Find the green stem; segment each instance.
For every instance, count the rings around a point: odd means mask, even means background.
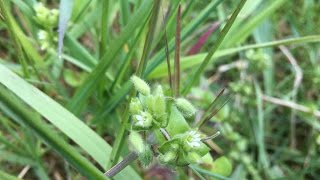
[[[106,51],[107,43],[108,31],[108,27],[109,9],[109,0],[103,0],[102,5],[102,9],[101,26],[101,31],[100,48],[99,52],[100,54],[100,58],[102,58],[102,54],[103,56],[105,49]]]

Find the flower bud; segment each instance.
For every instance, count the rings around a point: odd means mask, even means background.
[[[129,139],[129,143],[133,146],[133,150],[138,153],[138,154],[143,152],[145,148],[144,142],[141,136],[138,132],[134,131],[131,131],[131,132],[128,139]]]
[[[155,115],[160,117],[161,116],[164,114],[166,114],[166,103],[162,88],[161,86],[158,86],[155,92],[154,96],[153,111],[155,114]]]
[[[134,85],[136,90],[140,93],[146,96],[150,94],[150,88],[149,86],[145,81],[134,75],[134,76],[131,77],[131,81],[132,81]]]
[[[152,161],[153,157],[152,151],[150,147],[150,145],[146,145],[148,144],[144,145],[144,149],[143,152],[138,154],[139,155],[139,159],[141,163],[144,167],[148,166]]]
[[[196,110],[192,104],[187,100],[183,98],[179,98],[177,99],[176,100],[176,105],[178,109],[183,115],[184,117],[189,118],[193,116],[195,114]]]
[[[139,114],[141,110],[142,111],[143,110],[140,100],[137,98],[132,98],[130,103],[129,108],[130,113],[134,115],[135,114]]]

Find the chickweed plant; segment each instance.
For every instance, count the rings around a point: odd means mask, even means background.
[[[320,36],[319,1],[313,0],[188,0],[40,0],[0,0],[0,180],[5,179],[87,179],[92,180],[113,179],[117,180],[168,179],[319,179],[320,133],[319,88],[320,84],[319,47]]]

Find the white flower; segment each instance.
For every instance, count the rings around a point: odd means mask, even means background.
[[[199,147],[201,145],[201,141],[200,134],[196,131],[193,130],[188,132],[187,144],[191,147]]]
[[[142,112],[139,114],[133,116],[135,117],[133,117],[135,121],[134,125],[140,127],[150,127],[152,123],[152,118],[151,114],[150,114],[147,112]]]

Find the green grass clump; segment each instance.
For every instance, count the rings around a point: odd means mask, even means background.
[[[320,3],[315,0],[296,1],[284,0],[242,0],[230,1],[226,0],[200,1],[123,0],[41,1],[14,1],[0,1],[0,179],[51,179],[55,177],[78,179],[107,179],[103,172],[116,172],[115,179],[148,179],[152,176],[183,179],[189,176],[202,179],[273,179],[282,178],[319,179],[320,133],[320,101],[319,22],[318,13]],[[146,111],[152,121],[147,128],[134,135],[144,142],[138,146],[128,142],[128,134],[138,128],[132,127],[133,117],[133,108],[136,114]],[[205,153],[186,148],[186,142],[193,142],[200,139],[203,146],[208,147]],[[137,96],[137,91],[153,101],[138,107],[131,102],[141,102],[142,95]],[[127,166],[110,168],[122,160]],[[143,84],[133,86],[132,81],[144,79]],[[217,130],[221,133],[219,137],[212,140],[213,135]],[[189,129],[195,129],[198,134],[188,135]],[[139,153],[132,152],[133,146],[140,147]],[[161,87],[161,96],[156,96],[158,90],[153,87]],[[186,127],[181,133],[178,127]],[[188,166],[180,167],[181,163]],[[135,161],[140,156],[140,161]]]

